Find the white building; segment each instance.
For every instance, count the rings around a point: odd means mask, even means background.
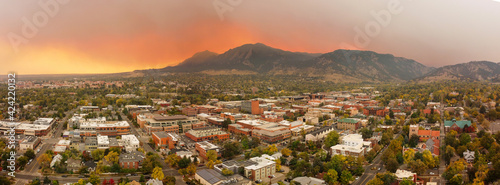
[[[341,143],[331,147],[331,151],[332,155],[342,155],[346,156],[348,155],[352,156],[357,157],[363,156],[367,151],[371,150],[370,145],[372,143],[363,141],[362,136],[363,135],[357,134],[351,134],[344,136]]]
[[[395,174],[395,175],[397,179],[397,181],[402,181],[406,179],[407,180],[413,181],[416,176],[416,173],[413,173],[410,171],[403,170],[397,169],[396,173]]]
[[[98,143],[97,149],[102,149],[104,150],[109,148],[109,140],[108,136],[106,136],[98,135],[97,138],[97,145]]]
[[[121,138],[123,145],[123,146],[127,152],[135,151],[140,147],[140,143],[138,139],[135,135],[122,135]]]
[[[473,163],[475,158],[475,152],[473,151],[465,150],[467,151],[463,152],[464,159],[469,163]]]
[[[264,179],[271,175],[275,174],[276,170],[276,162],[274,161],[269,160],[264,157],[254,157],[249,160],[258,163],[256,164],[244,167],[244,176],[250,179],[255,181],[256,180]]]

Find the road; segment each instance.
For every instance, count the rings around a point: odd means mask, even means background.
[[[381,159],[382,154],[385,150],[387,147],[386,145],[381,151],[375,158],[372,162],[372,164],[370,165],[365,166],[365,171],[361,177],[352,184],[357,185],[363,185],[367,183],[369,181],[374,178],[377,173],[382,173],[385,171],[383,163]],[[373,167],[377,168],[375,170],[371,170],[372,166]],[[378,168],[382,169],[379,172]]]

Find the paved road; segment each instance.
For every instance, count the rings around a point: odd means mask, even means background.
[[[386,145],[381,151],[375,158],[372,162],[372,164],[370,165],[365,166],[365,171],[361,177],[352,184],[357,185],[363,185],[367,183],[369,181],[374,178],[377,173],[382,173],[385,171],[383,163],[381,159],[382,154],[385,150],[387,147]],[[372,167],[375,167],[375,170],[371,170]],[[379,172],[378,168],[382,169]]]

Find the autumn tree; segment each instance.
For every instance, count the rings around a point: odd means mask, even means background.
[[[153,179],[157,179],[161,181],[163,180],[164,176],[164,174],[161,167],[155,167],[153,170],[153,172],[151,176]]]
[[[324,174],[323,178],[329,185],[333,185],[333,184],[337,183],[338,174],[336,170],[332,169],[329,169],[326,174]]]
[[[339,139],[340,135],[335,131],[332,131],[328,133],[325,139],[324,143],[327,148],[331,148],[330,147],[335,145],[339,143]]]

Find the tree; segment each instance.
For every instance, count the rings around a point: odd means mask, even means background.
[[[455,175],[456,174],[458,174],[464,170],[466,165],[465,161],[462,159],[461,159],[454,162],[448,166],[442,176],[447,180],[451,180]]]
[[[428,150],[424,150],[422,154],[423,162],[426,164],[428,168],[432,168],[436,166],[436,162],[433,156],[432,157],[432,153]]]
[[[469,134],[465,133],[462,133],[459,138],[460,145],[465,145],[469,143],[470,141],[471,143],[471,138]]]
[[[153,170],[153,172],[151,176],[153,179],[157,179],[161,181],[164,179],[164,175],[162,170],[163,169],[159,167],[155,167]]]
[[[217,152],[214,150],[209,150],[206,155],[208,160],[215,161],[217,160]]]
[[[363,139],[367,139],[372,137],[373,133],[373,131],[372,130],[365,127],[365,128],[360,129],[360,131],[359,131],[361,134]]]
[[[36,155],[35,154],[33,150],[32,149],[28,149],[24,154],[24,156],[28,157],[28,159],[34,159]]]
[[[412,135],[411,136],[409,140],[409,146],[413,148],[416,147],[417,143],[418,145],[419,139],[420,139],[418,135],[414,134]]]
[[[109,154],[104,157],[107,160],[105,161],[112,162],[113,164],[117,164],[119,161],[119,154],[114,151],[112,151],[108,153]]]
[[[104,150],[98,149],[91,152],[91,154],[92,158],[96,161],[97,161],[101,160],[104,156]]]
[[[348,170],[343,170],[341,173],[340,180],[341,184],[348,185],[346,184],[350,184],[348,183],[353,180],[353,177],[350,171]]]
[[[398,168],[399,168],[399,164],[397,160],[398,159],[393,158],[389,158],[391,159],[388,159],[386,166],[387,170],[393,173],[395,173]]]
[[[179,158],[175,153],[168,155],[165,160],[165,162],[169,164],[172,167],[177,167],[178,164],[180,160],[180,156]]]
[[[367,185],[384,185],[384,183],[381,179],[377,178],[375,178],[373,179],[369,181],[368,181]]]
[[[225,176],[230,176],[234,174],[234,172],[233,171],[226,168],[223,168],[222,170],[222,174]]]
[[[282,155],[286,157],[289,157],[291,154],[291,150],[287,148],[283,148],[281,151]]]
[[[406,151],[405,152],[403,156],[404,158],[404,163],[409,164],[412,160],[413,162],[414,154],[415,156],[415,151],[412,149],[410,149]]]
[[[215,162],[211,160],[209,160],[206,164],[207,168],[212,169],[214,168]]]
[[[454,185],[459,185],[463,184],[463,179],[461,174],[456,174],[449,180],[449,184]]]
[[[95,175],[97,174],[92,174],[91,176],[90,174],[90,178],[89,176],[88,182],[92,184],[93,185],[99,185],[101,181],[100,182],[99,176]]]
[[[271,144],[273,145],[270,145],[266,148],[264,153],[268,153],[266,154],[271,155],[277,152],[278,150],[275,144]]]
[[[179,168],[187,168],[191,162],[190,158],[188,158],[185,156],[179,160],[178,165]]]
[[[327,148],[331,148],[330,147],[335,145],[339,143],[339,137],[340,137],[338,133],[335,131],[330,131],[332,132],[328,133],[326,138],[325,139],[324,143]]]
[[[427,169],[427,165],[419,159],[418,160],[412,161],[409,163],[409,167],[411,168],[413,172],[417,173],[418,175],[422,175]]]
[[[43,181],[44,184],[48,184],[52,182],[50,180],[46,175]]]
[[[222,124],[222,127],[226,129],[227,129],[229,124],[233,124],[232,123],[231,119],[228,118],[224,120]]]
[[[323,178],[325,181],[326,182],[330,185],[332,185],[336,183],[337,181],[338,175],[337,171],[333,169],[329,169],[327,173],[323,176]]]
[[[455,151],[455,149],[449,145],[447,145],[445,150],[444,157],[446,164],[449,164],[451,159],[454,155]]]
[[[139,180],[139,182],[146,182],[145,179],[145,177],[142,173]]]
[[[402,180],[399,184],[400,185],[416,185],[416,183],[410,180],[406,179]]]
[[[241,154],[242,150],[241,144],[238,142],[226,142],[224,145],[224,151],[222,155],[226,158],[231,158],[236,155]]]

